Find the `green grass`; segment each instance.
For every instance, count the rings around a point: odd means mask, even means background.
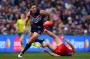
[[[25,53],[25,56],[24,54],[23,58],[20,59],[90,59],[90,52],[85,52],[83,53],[76,53],[72,56],[65,56],[55,57],[48,55],[50,54],[42,53]],[[17,57],[18,53],[0,53],[0,59],[19,59]]]

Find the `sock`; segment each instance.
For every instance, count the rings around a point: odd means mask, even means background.
[[[22,52],[23,55],[26,51],[26,50],[32,45],[27,43],[23,51]]]
[[[35,42],[37,42],[41,43],[45,40],[44,39],[40,40],[41,39],[36,39]]]

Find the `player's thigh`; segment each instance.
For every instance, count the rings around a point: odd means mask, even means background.
[[[30,32],[29,34],[30,38],[34,33],[32,32]]]
[[[57,46],[62,44],[63,43],[62,40],[59,39],[59,37],[55,37],[57,38],[54,38],[55,42],[56,42]]]
[[[23,40],[24,36],[24,34],[21,34],[20,39]]]
[[[35,31],[31,37],[30,36],[29,43],[35,42],[34,41],[39,37],[37,36],[41,35],[36,32]]]
[[[53,51],[56,49],[56,46],[49,43],[48,46],[49,49]]]
[[[18,33],[18,35],[20,39],[21,43],[22,42],[24,37],[24,33]]]

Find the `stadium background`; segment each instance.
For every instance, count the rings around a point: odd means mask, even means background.
[[[75,47],[76,52],[88,52],[86,53],[87,55],[89,51],[90,53],[90,35],[89,37],[90,33],[90,0],[0,0],[0,52],[17,52],[21,51],[21,47],[17,36],[16,30],[14,26],[15,22],[16,24],[17,19],[19,19],[22,12],[23,13],[26,15],[26,14],[29,10],[30,6],[30,2],[33,1],[39,6],[37,8],[46,10],[48,12],[52,15],[54,24],[53,28],[51,29],[53,33],[57,34],[58,36],[63,33],[64,35],[65,33],[65,38],[69,40]],[[29,48],[28,52],[42,52],[44,49],[42,48],[36,48],[32,46],[30,51],[30,49]],[[42,36],[45,40],[49,40],[52,44],[54,43],[52,38],[48,36],[45,33],[38,38],[42,38]],[[27,42],[28,36],[27,33],[24,39],[24,44],[28,43]],[[2,59],[2,56],[6,55],[4,54],[0,55],[0,59]],[[44,48],[46,49],[50,50],[48,48]]]

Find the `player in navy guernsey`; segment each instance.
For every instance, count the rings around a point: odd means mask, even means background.
[[[47,12],[45,10],[41,10],[37,9],[37,8],[36,4],[32,3],[30,5],[30,11],[27,13],[25,21],[24,31],[26,31],[26,28],[25,28],[28,20],[30,19],[31,24],[31,28],[30,37],[27,44],[26,45],[23,51],[21,51],[21,52],[18,56],[18,57],[22,57],[22,56],[31,45],[32,43],[36,41],[39,36],[43,31],[44,29],[43,24],[45,15],[46,16],[48,16],[47,20],[51,20],[51,15]]]

